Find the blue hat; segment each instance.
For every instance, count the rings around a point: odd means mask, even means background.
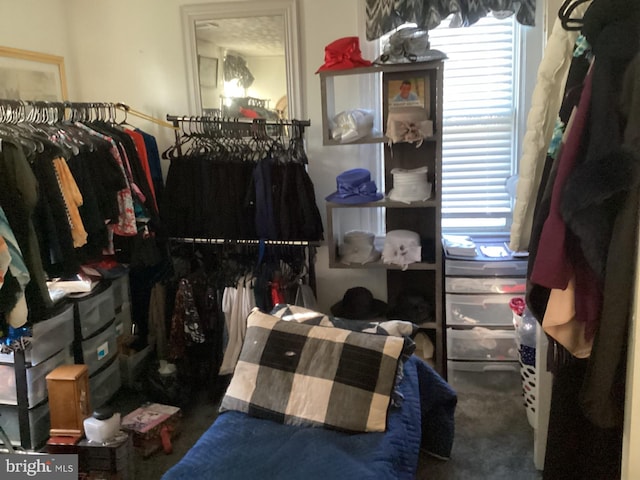
[[[327,201],[332,202],[346,204],[357,204],[378,201],[383,197],[383,193],[378,193],[375,182],[371,180],[371,176],[368,170],[360,168],[347,170],[336,177],[337,189],[335,192],[325,198]]]

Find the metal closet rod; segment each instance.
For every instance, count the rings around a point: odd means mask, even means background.
[[[267,245],[283,245],[306,246],[318,246],[319,242],[300,240],[270,240],[248,239],[236,239],[204,238],[174,237],[170,237],[171,242],[172,241],[183,243],[210,244],[252,244],[259,245],[261,242]]]
[[[237,118],[196,116],[177,116],[168,114],[166,117],[168,122],[174,122],[174,126],[177,122],[190,123],[188,122],[197,123],[212,123],[243,124],[249,125],[254,124],[279,126],[277,125],[298,126],[307,127],[311,125],[310,120],[281,120],[269,121],[265,119],[254,119],[250,122],[241,121]]]

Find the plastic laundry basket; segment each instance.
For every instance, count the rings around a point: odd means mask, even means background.
[[[513,313],[513,322],[516,333],[516,340],[518,347],[518,357],[520,365],[520,369],[524,401],[528,421],[532,428],[536,429],[536,414],[538,390],[537,388],[536,355],[535,341],[537,326],[537,322],[531,315],[524,303],[524,299],[515,298],[510,303]]]
[[[520,371],[522,382],[524,401],[528,421],[532,428],[535,428],[535,416],[537,405],[537,377],[535,365],[535,348],[521,345],[519,349],[519,355]],[[529,360],[530,355],[533,359],[533,366]]]

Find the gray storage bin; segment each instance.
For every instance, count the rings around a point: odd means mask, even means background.
[[[129,277],[128,273],[117,278],[112,280],[113,295],[114,301],[114,305],[117,311],[119,307],[125,303],[130,302]]]
[[[81,354],[81,358],[76,358],[76,362],[86,364],[90,375],[102,368],[113,358],[117,356],[117,334],[115,322],[113,321],[105,330],[90,338],[82,341],[80,346]]]
[[[446,310],[445,316],[447,325],[462,325],[472,327],[500,326],[513,328],[513,313],[509,305],[511,299],[522,295],[493,294],[475,295],[451,294],[447,293],[445,298]]]
[[[131,305],[128,301],[116,308],[116,313],[115,320],[117,331],[118,336],[125,334],[131,334],[132,326]]]
[[[447,328],[447,354],[449,359],[466,360],[491,361],[518,361],[518,350],[515,338],[515,330],[493,330],[475,327],[477,328],[461,330]]]
[[[98,408],[103,405],[118,391],[121,386],[120,364],[117,357],[107,366],[99,372],[89,378],[90,399],[91,405],[93,409]]]
[[[64,364],[73,364],[73,359],[71,355],[71,344],[47,360],[38,364],[37,366],[27,367],[25,370],[27,388],[28,406],[30,408],[38,404],[47,398],[47,388],[45,376],[57,367]],[[0,403],[4,404],[17,405],[16,374],[20,374],[15,371],[14,365],[0,365]]]
[[[66,305],[61,312],[46,320],[34,324],[32,346],[25,353],[25,361],[32,365],[36,365],[52,356],[73,342],[74,338],[74,312],[73,305]],[[8,354],[0,354],[0,363],[14,363],[14,353]]]
[[[516,362],[477,362],[455,361],[447,361],[447,376],[448,382],[457,392],[470,393],[482,393],[497,392],[519,394],[522,390],[522,385],[519,372],[519,364]]]
[[[76,323],[82,339],[86,339],[102,328],[115,317],[115,308],[112,284],[105,287],[99,286],[95,288],[101,290],[89,295],[74,297],[75,301],[75,307]]]
[[[446,258],[445,263],[445,275],[464,277],[471,276],[484,277],[499,276],[526,277],[528,260],[505,260],[493,261],[463,260]]]
[[[526,277],[447,277],[445,280],[445,291],[448,293],[461,293],[480,294],[484,293],[501,294],[524,296],[526,289]]]
[[[12,445],[18,446],[22,446],[27,449],[36,450],[44,446],[49,437],[50,422],[49,407],[48,402],[44,403],[32,409],[28,410],[28,424],[27,426],[30,438],[22,438],[20,433],[19,412],[19,407],[10,405],[0,405],[0,424],[11,441]]]

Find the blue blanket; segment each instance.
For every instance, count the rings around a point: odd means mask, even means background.
[[[222,413],[183,458],[163,476],[163,480],[261,479],[294,480],[329,480],[343,478],[382,480],[415,478],[420,450],[442,458],[448,458],[452,447],[454,431],[454,412],[457,399],[454,391],[432,368],[413,355],[404,365],[404,377],[398,389],[404,398],[401,407],[390,407],[387,432],[381,433],[349,434],[322,428],[290,426],[249,416],[243,413],[233,411]]]

